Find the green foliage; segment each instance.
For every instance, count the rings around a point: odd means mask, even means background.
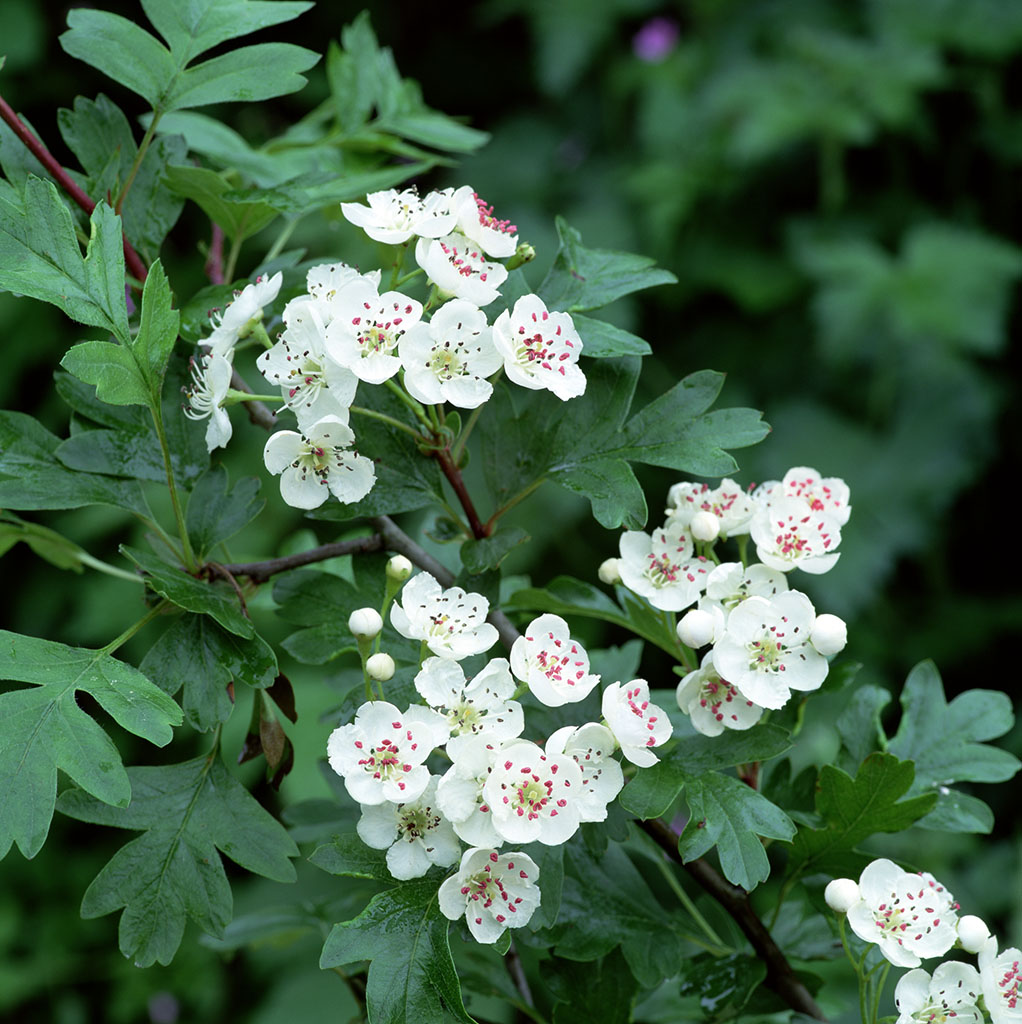
[[[558,962],[550,979],[551,991],[556,1000],[553,1013],[553,1024],[572,1024],[580,1019],[598,1020],[605,1024],[627,1024],[631,1019],[631,1010],[638,983],[623,955],[617,951],[613,951],[596,963],[579,964],[570,962]]]
[[[766,976],[766,966],[762,961],[743,953],[735,953],[718,958],[705,954],[690,959],[683,965],[680,991],[681,997],[696,996],[707,1020],[722,1021],[738,1017]]]
[[[208,554],[219,544],[232,537],[256,517],[265,506],[265,499],[259,498],[260,481],[252,476],[239,479],[230,489],[227,471],[222,466],[215,466],[199,477],[190,493],[186,510],[186,526],[193,545],[200,555]]]
[[[111,657],[108,653],[71,647],[51,641],[0,631],[0,678],[33,684],[33,688],[15,690],[0,695],[0,710],[5,725],[0,740],[0,856],[5,855],[14,841],[25,857],[34,857],[45,841],[53,814],[58,768],[99,801],[124,807],[130,799],[131,789],[117,748],[98,723],[75,702],[78,691],[89,694],[121,727],[162,747],[172,739],[171,726],[181,724],[181,712],[177,705],[135,668]]]
[[[211,170],[192,166],[173,166],[167,168],[164,179],[171,190],[182,197],[193,200],[211,220],[223,229],[227,237],[233,240],[243,240],[257,233],[277,216],[277,209],[267,203],[256,201],[246,201],[243,197],[233,200],[226,198],[233,188],[222,176]]]
[[[169,963],[180,945],[187,917],[214,936],[222,934],[232,915],[231,890],[217,848],[246,869],[278,881],[294,881],[295,872],[290,860],[299,850],[283,829],[226,770],[215,752],[178,765],[130,769],[131,802],[120,808],[108,807],[79,790],[63,792],[58,805],[62,813],[91,823],[144,831],[144,835],[123,846],[88,887],[82,902],[82,917],[96,917],[124,908],[119,927],[120,950],[139,966]]]

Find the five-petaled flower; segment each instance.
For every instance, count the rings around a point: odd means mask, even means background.
[[[400,604],[396,603],[391,608],[391,622],[402,636],[422,641],[436,655],[442,658],[458,660],[487,651],[498,639],[497,629],[486,621],[490,603],[482,595],[454,587],[444,590],[431,574],[423,572],[411,578],[402,590]]]
[[[642,679],[634,679],[627,683],[616,682],[604,690],[602,701],[602,714],[624,755],[630,761],[640,767],[650,767],[659,760],[651,749],[663,744],[671,737],[673,730],[669,716],[659,707],[651,702],[648,683]]]
[[[550,708],[583,700],[599,682],[601,676],[589,673],[589,657],[584,648],[570,637],[570,630],[565,620],[554,614],[543,614],[529,623],[523,634],[516,639],[511,649],[511,670],[517,678],[526,683],[535,697]]]

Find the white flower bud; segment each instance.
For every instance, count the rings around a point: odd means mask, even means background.
[[[840,913],[845,913],[861,898],[859,886],[854,880],[846,878],[838,878],[829,882],[825,889],[824,896],[827,905],[832,909]]]
[[[985,944],[990,935],[988,927],[982,919],[974,915],[966,915],[958,920],[958,939],[961,946],[966,952],[978,954]]]
[[[713,642],[716,622],[713,615],[703,610],[697,609],[692,609],[683,616],[677,625],[677,634],[682,643],[695,650]]]
[[[389,559],[386,568],[386,573],[387,577],[398,582],[402,582],[406,580],[411,576],[413,569],[411,561],[406,557],[402,555],[395,555]]]
[[[604,583],[608,585],[615,585],[621,582],[621,577],[619,569],[619,560],[616,558],[608,558],[599,566],[598,575],[599,579]]]
[[[388,654],[380,652],[370,656],[366,662],[366,672],[370,679],[385,682],[391,679],[395,672],[395,663],[392,657]]]
[[[694,514],[690,522],[690,529],[694,538],[699,541],[710,542],[716,540],[720,532],[720,521],[714,513],[706,510],[700,510]]]
[[[819,654],[826,656],[837,654],[844,648],[847,642],[847,628],[845,622],[837,616],[826,613],[816,617],[810,633],[810,642]]]
[[[383,627],[383,622],[379,612],[372,608],[366,607],[352,611],[348,621],[348,628],[356,638],[373,639],[380,633]]]

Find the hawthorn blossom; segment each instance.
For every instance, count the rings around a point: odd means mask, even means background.
[[[516,740],[502,746],[483,788],[483,797],[490,810],[493,826],[504,841],[527,843],[536,841],[552,846],[566,842],[577,830],[581,820],[582,774],[574,759],[566,755],[547,754],[536,744],[526,740]]]
[[[520,735],[524,728],[524,717],[521,704],[512,699],[516,687],[505,658],[494,658],[468,682],[461,664],[456,661],[435,656],[426,659],[414,680],[415,688],[428,705],[444,714],[452,732],[446,751],[454,760],[461,744],[470,737],[482,735],[492,742],[500,743]]]
[[[440,292],[468,301],[478,306],[486,306],[500,296],[499,288],[507,278],[508,272],[504,265],[486,260],[479,245],[459,232],[454,231],[440,238],[420,238],[415,247],[415,259]]]
[[[676,632],[679,640],[687,646],[695,650],[714,642],[723,634],[726,620],[722,609],[711,604],[703,607],[704,599],[700,598],[700,607],[689,610],[677,623]]]
[[[341,204],[342,215],[351,223],[362,228],[370,238],[388,244],[401,244],[415,235],[438,237],[452,230],[456,217],[450,206],[450,194],[431,193],[424,202],[414,188],[398,192],[393,189],[371,193],[366,196],[367,205],[351,202]]]
[[[318,265],[309,269],[306,278],[308,296],[300,297],[314,304],[324,324],[329,325],[337,311],[337,300],[344,289],[357,281],[365,281],[378,290],[382,272],[378,269],[362,275],[357,269],[342,262]],[[285,306],[285,321],[287,311]]]
[[[606,821],[609,804],[620,792],[624,784],[623,772],[618,761],[611,756],[616,747],[614,736],[605,726],[595,723],[588,723],[578,727],[566,726],[556,731],[548,738],[545,748],[547,755],[565,754],[572,757],[582,771],[582,790],[578,802],[581,822]]]
[[[719,522],[720,534],[726,537],[749,533],[749,524],[756,509],[754,501],[739,485],[729,478],[725,478],[715,489],[704,483],[681,482],[671,487],[668,493],[666,515],[668,519],[677,518],[687,526],[699,512],[707,512],[715,516]]]
[[[830,908],[841,914],[845,914],[851,906],[860,900],[861,896],[858,884],[855,880],[846,878],[837,878],[831,880],[824,889],[824,900]]]
[[[976,915],[965,915],[958,920],[958,943],[964,951],[976,954],[981,952],[990,936],[990,932],[986,923]]]
[[[327,746],[329,764],[336,773],[342,776],[348,795],[361,804],[402,803],[419,799],[430,782],[430,774],[424,763],[432,750],[446,741],[449,730],[444,718],[428,708],[413,705],[404,713],[388,702],[377,701],[364,703],[358,710],[352,723],[338,727],[330,735]]]
[[[565,620],[554,614],[545,614],[532,621],[511,647],[511,670],[518,679],[527,684],[532,694],[546,706],[555,707],[583,700],[600,681],[599,675],[591,674],[588,654],[578,642],[571,639],[568,625]]]
[[[676,697],[679,708],[690,716],[694,728],[703,735],[712,736],[720,735],[725,729],[744,730],[749,729],[759,721],[764,709],[751,701],[733,684],[722,678],[714,666],[712,650],[705,655],[698,670],[688,673],[677,686]]]
[[[859,880],[861,898],[848,909],[847,922],[859,937],[867,942],[876,944],[885,958],[895,965],[903,967],[918,967],[922,959],[940,956],[947,952],[956,940],[957,905],[949,892],[927,873],[912,874],[903,870],[888,859],[877,859],[864,869]]]
[[[489,610],[489,601],[482,595],[465,591],[457,586],[444,590],[430,573],[422,572],[411,578],[402,590],[401,602],[391,606],[391,622],[402,636],[422,641],[436,656],[457,661],[489,650],[498,639],[497,628],[485,621]]]
[[[414,799],[398,803],[388,802],[364,806],[356,830],[360,838],[371,848],[387,850],[386,861],[388,869],[395,879],[404,880],[420,877],[426,873],[432,865],[447,867],[458,861],[461,851],[461,846],[450,824],[438,810],[436,801],[437,777],[431,777],[421,795]]]
[[[682,522],[670,520],[665,526],[654,531],[652,535],[639,531],[627,531],[622,534],[619,545],[620,550],[619,569],[623,584],[635,593],[647,599],[653,606],[664,610],[679,611],[694,603],[703,591],[713,563],[702,557],[696,557],[691,538]]]
[[[286,327],[273,347],[260,354],[256,361],[257,367],[267,381],[280,387],[285,405],[296,413],[300,429],[304,430],[327,415],[335,416],[347,423],[359,379],[349,370],[328,357],[325,348],[325,326],[317,305],[304,298],[288,303],[283,316]]]
[[[635,679],[625,684],[617,682],[604,689],[602,701],[602,715],[627,760],[641,767],[650,767],[659,760],[650,748],[662,745],[671,737],[673,731],[671,722],[666,712],[649,700],[649,686],[645,680]]]
[[[228,357],[240,338],[244,336],[251,322],[261,319],[264,307],[275,300],[283,282],[282,271],[269,278],[262,276],[235,293],[234,299],[222,312],[214,311],[209,318],[214,328],[211,335],[203,341],[214,353]]]
[[[526,926],[540,904],[541,896],[536,882],[539,876],[539,867],[521,851],[499,855],[495,849],[471,848],[463,854],[457,873],[443,882],[438,891],[439,908],[448,919],[455,921],[464,916],[471,934],[479,943],[494,943],[507,929]]]
[[[374,462],[350,449],[355,435],[340,417],[327,415],[301,433],[287,430],[274,433],[265,444],[263,455],[267,470],[273,475],[281,474],[280,487],[283,500],[291,506],[304,509],[318,508],[331,494],[345,504],[361,500],[372,488],[375,482]]]
[[[485,784],[500,753],[501,741],[483,735],[466,735],[452,748],[447,747],[453,763],[438,783],[437,800],[440,810],[452,823],[454,831],[461,840],[473,846],[501,846],[504,840],[494,828],[489,805],[483,793]]]
[[[500,368],[503,360],[493,345],[491,328],[487,325],[486,316],[478,307],[462,299],[454,299],[439,308],[428,323],[417,322],[400,338],[398,354],[405,371],[404,384],[411,395],[426,404],[450,403],[460,408],[476,408],[490,397],[493,389],[487,378]]]
[[[899,1014],[896,1024],[935,1024],[952,1021],[956,1024],[983,1024],[983,1016],[976,1005],[980,997],[980,975],[971,965],[956,961],[948,961],[939,965],[931,976],[923,969],[911,970],[900,978],[895,991],[895,1004]]]
[[[583,395],[586,387],[585,375],[577,364],[583,345],[569,314],[561,312],[549,312],[545,304],[538,296],[530,294],[519,298],[511,311],[506,310],[498,316],[493,325],[494,342],[503,360],[505,373],[512,382],[533,390],[548,389],[564,401]]]
[[[470,186],[464,186],[455,191],[450,202],[457,216],[457,230],[479,245],[487,255],[496,258],[504,258],[512,256],[518,247],[517,227],[506,220],[500,220],[494,216],[492,206],[486,204]]]
[[[815,469],[807,467],[792,467],[785,475],[782,481],[766,481],[757,488],[753,495],[755,502],[771,504],[783,496],[801,498],[814,511],[828,513],[841,527],[847,523],[850,515],[850,490],[842,478],[823,478]]]
[[[335,315],[325,332],[325,348],[328,356],[351,371],[358,379],[374,384],[380,384],[396,374],[402,365],[396,351],[404,333],[419,321],[422,313],[421,303],[396,291],[389,291],[381,295],[370,281],[362,279],[343,288],[335,300]]]
[[[816,613],[809,599],[799,591],[785,591],[772,598],[750,597],[730,613],[724,634],[716,643],[711,653],[714,667],[721,677],[736,686],[745,697],[761,707],[775,709],[782,707],[790,697],[792,690],[809,691],[819,688],[828,673],[828,661],[811,645],[810,638]]]
[[[209,417],[205,437],[208,452],[220,447],[225,447],[231,438],[233,429],[228,415],[222,404],[230,387],[233,370],[229,359],[215,352],[194,356],[190,361],[191,387],[183,390],[189,404],[182,410],[188,418],[195,421]]]
[[[997,939],[991,936],[980,952],[978,958],[981,986],[984,1003],[993,1024],[1018,1024],[1022,1019],[1022,952],[1017,948],[1008,948],[997,954]]]
[[[720,563],[712,568],[706,580],[705,597],[699,601],[699,608],[707,610],[711,607],[719,607],[727,614],[749,597],[757,596],[769,599],[789,589],[787,578],[784,573],[757,563],[744,568],[740,562]]]
[[[841,541],[840,523],[826,511],[816,511],[808,507],[806,502],[799,498],[785,496],[760,506],[753,517],[750,527],[750,534],[757,547],[757,556],[766,566],[785,572],[797,567],[811,574],[825,574],[837,561],[840,555],[834,551]]]

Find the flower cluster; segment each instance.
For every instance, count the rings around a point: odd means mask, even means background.
[[[257,359],[257,368],[271,385],[279,388],[282,404],[297,417],[297,430],[278,431],[265,445],[264,460],[268,471],[279,476],[282,498],[295,507],[312,510],[332,496],[345,504],[362,500],[375,484],[374,463],[357,452],[349,419],[359,386],[385,384],[402,392],[407,403],[475,409],[492,397],[492,376],[502,370],[512,383],[531,389],[548,389],[564,401],[584,394],[587,379],[578,364],[583,344],[568,313],[550,311],[537,295],[524,295],[490,321],[482,308],[496,301],[509,272],[503,261],[518,250],[517,228],[495,214],[470,186],[420,195],[413,189],[369,194],[367,204],[341,203],[343,215],[377,241],[400,247],[389,289],[381,291],[381,271],[363,273],[343,263],[322,264],[308,270],[305,291],[285,304],[281,317],[283,328],[272,342],[261,325],[263,308],[275,300],[282,284],[282,274],[248,285],[213,323],[213,330],[195,356],[186,412],[192,419],[209,418],[206,437],[209,450],[226,445],[233,431],[224,405],[245,397],[228,394],[237,342],[259,331],[266,348]],[[434,287],[425,303],[397,289],[422,273]],[[399,278],[406,248],[412,241],[418,269]]]
[[[987,1018],[995,1024],[1018,1024],[1022,1019],[1022,951],[1013,947],[997,953],[998,942],[981,919],[972,915],[958,917],[959,906],[949,891],[927,872],[909,873],[887,859],[877,859],[864,868],[858,881],[844,878],[832,880],[825,889],[825,900],[832,909],[846,916],[848,925],[863,941],[875,945],[886,960],[897,966],[911,968],[899,981],[894,994],[899,1024],[927,1024],[934,1021],[954,1020],[960,1024],[981,1024]],[[941,963],[931,974],[919,967],[922,960],[943,956],[956,945],[967,953],[978,954],[978,969],[958,960]]]
[[[603,690],[602,720],[559,729],[542,744],[525,738],[525,714],[517,698],[528,690],[540,703],[553,708],[583,701],[601,682],[590,670],[589,655],[560,616],[545,614],[533,620],[512,646],[509,659],[492,658],[469,678],[461,662],[491,650],[498,632],[486,619],[490,607],[485,597],[454,587],[445,589],[427,572],[409,578],[389,612],[392,626],[401,635],[420,642],[426,654],[413,681],[421,701],[403,711],[382,699],[362,704],[351,723],[335,729],[328,741],[328,758],[352,798],[363,806],[357,834],[371,847],[385,849],[388,868],[398,880],[422,876],[432,865],[460,867],[440,888],[440,908],[451,920],[465,916],[471,934],[480,942],[494,942],[506,929],[526,925],[540,902],[537,865],[520,850],[505,851],[505,846],[533,843],[559,845],[572,837],[583,822],[603,821],[625,781],[616,750],[638,766],[656,762],[652,748],[664,743],[673,733],[668,715],[649,701],[649,685],[642,679],[614,683]],[[348,624],[357,637],[378,628],[374,614],[366,608],[355,613]],[[443,747],[450,766],[435,775],[427,762],[436,749]]]

